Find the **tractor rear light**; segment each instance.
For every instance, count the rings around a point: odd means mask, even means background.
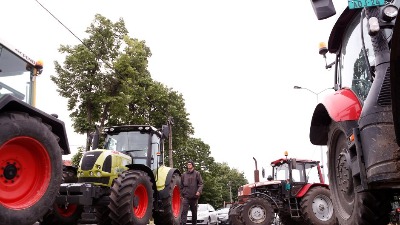
[[[382,11],[383,12],[382,15],[382,19],[387,22],[389,22],[395,19],[398,13],[398,8],[396,6],[392,5],[388,5],[384,7]]]
[[[396,212],[400,212],[400,208],[398,208],[397,207]]]

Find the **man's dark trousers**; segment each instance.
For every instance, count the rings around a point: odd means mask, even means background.
[[[187,214],[189,209],[189,207],[192,213],[192,225],[197,225],[197,204],[198,200],[197,198],[191,199],[184,198],[183,201],[183,207],[181,219],[181,225],[186,225],[187,221]]]

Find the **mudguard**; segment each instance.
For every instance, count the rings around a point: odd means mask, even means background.
[[[322,103],[318,104],[314,111],[312,118],[310,129],[310,140],[312,144],[317,145],[326,145],[328,140],[328,136],[329,126],[332,120],[337,122],[352,121],[357,121],[360,117],[362,107],[360,102],[354,93],[349,88],[344,88],[326,96],[326,97]]]
[[[52,132],[59,137],[59,144],[63,151],[65,155],[70,153],[69,145],[65,127],[64,122],[28,104],[24,102],[9,94],[5,94],[0,97],[0,112],[12,111],[25,112],[34,117],[41,118],[42,122],[51,126],[52,128]]]
[[[170,185],[173,173],[174,174],[175,173],[181,174],[179,170],[175,168],[173,168],[167,167],[163,165],[153,172],[155,173],[154,175],[156,179],[156,186],[161,198],[168,196],[168,190],[166,187]]]
[[[329,189],[329,186],[326,184],[318,183],[315,183],[311,184],[307,184],[301,188],[299,192],[297,193],[296,198],[301,198],[307,193],[309,189],[316,186],[320,186],[325,187]]]

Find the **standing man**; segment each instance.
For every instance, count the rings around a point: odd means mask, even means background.
[[[194,163],[191,159],[187,163],[187,171],[182,175],[181,180],[181,186],[182,190],[181,190],[183,198],[183,208],[181,218],[181,225],[186,225],[187,221],[187,214],[190,206],[192,214],[192,225],[197,225],[197,206],[198,200],[202,192],[203,186],[203,181],[200,172],[194,169]]]

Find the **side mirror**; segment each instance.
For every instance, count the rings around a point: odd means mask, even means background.
[[[330,17],[336,14],[335,8],[333,4],[332,0],[311,0],[311,3],[313,7],[315,13],[319,21]]]
[[[265,170],[266,169],[262,168],[262,177],[265,178]]]

